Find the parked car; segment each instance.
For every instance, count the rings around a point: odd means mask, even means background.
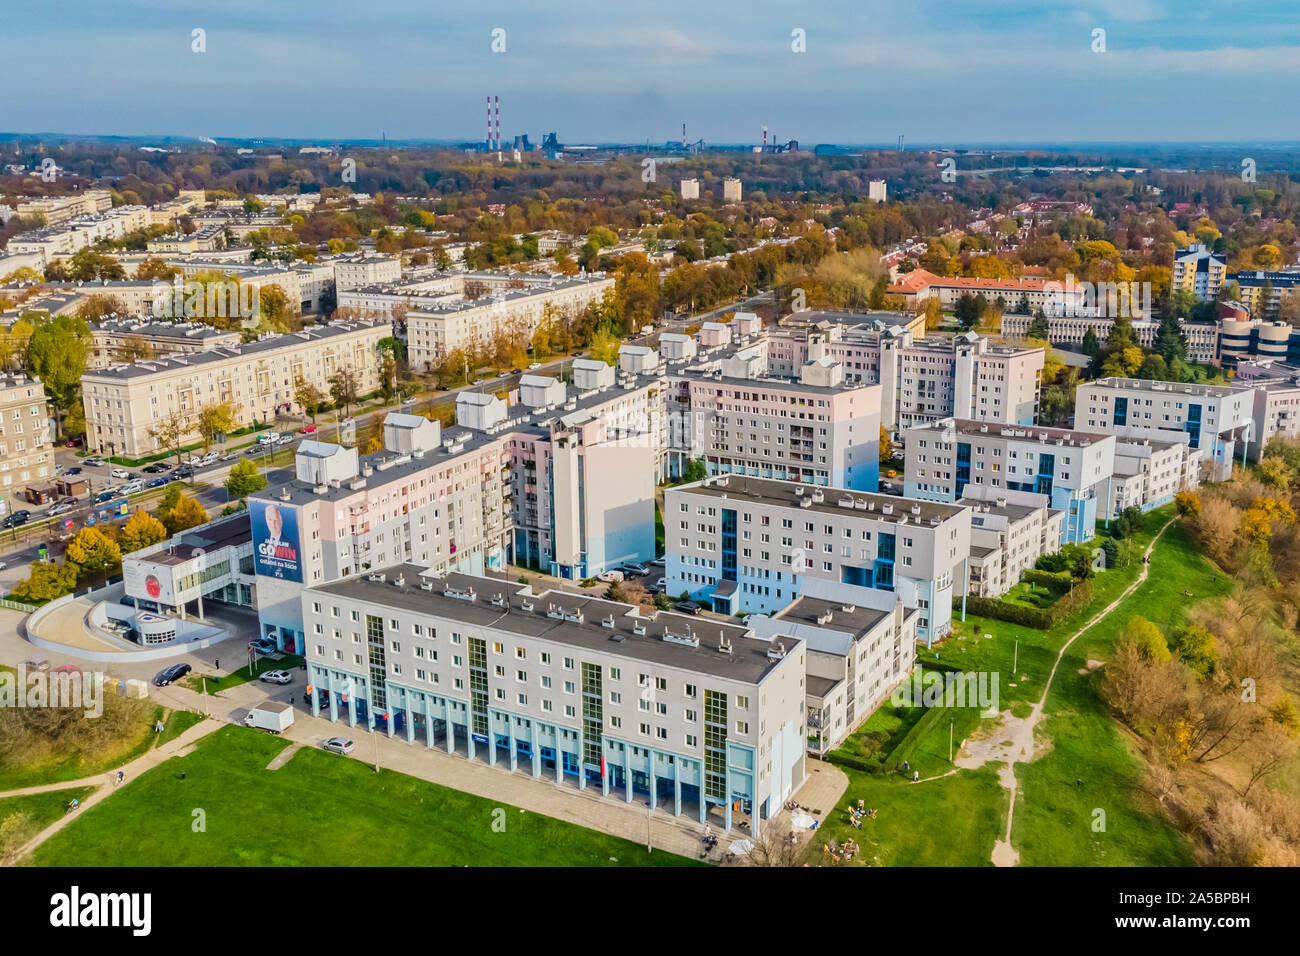
[[[116,492],[112,490],[107,490],[96,494],[92,500],[94,504],[103,504],[114,499]]]
[[[0,560],[0,570],[3,570],[8,568],[7,562]]]
[[[252,641],[248,642],[248,647],[257,651],[258,653],[263,655],[275,652],[278,649],[273,641],[262,639],[264,640]]]
[[[141,470],[145,473],[154,474],[159,474],[168,471],[168,466],[162,463],[156,463],[158,462],[146,466]]]
[[[169,483],[172,479],[167,476],[160,476],[149,481],[145,486],[147,488],[154,488],[161,487]]]
[[[316,432],[319,427],[315,424],[309,424],[302,427],[301,432],[304,434],[310,434]]]
[[[414,405],[418,399],[414,396],[409,396],[403,400],[401,404],[404,406]]]
[[[59,515],[73,510],[74,505],[59,503],[50,508],[46,515],[51,517]]]
[[[314,693],[318,699],[318,703],[321,708],[328,707],[330,700],[330,692],[324,689],[312,688],[309,686],[307,692],[304,692],[302,699],[305,706],[310,709],[312,705],[312,694]]]
[[[633,562],[622,565],[619,569],[626,575],[641,577],[650,575],[650,568],[644,564]]]
[[[66,476],[73,476],[80,475],[84,470],[79,466],[68,467],[65,473]]]
[[[79,503],[79,499],[74,496],[66,496],[57,503],[60,504],[75,506]]]
[[[663,557],[658,557],[649,562],[652,566],[659,567],[665,567],[666,563],[666,559]]]
[[[351,753],[355,746],[353,741],[342,737],[335,737],[325,740],[322,744],[322,748],[331,752],[342,755],[347,755]]]
[[[528,370],[533,370],[537,369],[541,367],[541,363],[537,362],[534,362],[528,365]]]
[[[83,460],[83,465],[91,467],[102,467],[106,463],[101,459],[92,457]]]
[[[274,443],[282,436],[277,432],[271,431],[269,432],[264,432],[258,436],[258,443],[262,445],[266,445]]]
[[[596,576],[597,580],[609,583],[617,583],[624,581],[624,575],[622,571],[616,570],[608,570]]]
[[[276,445],[282,445],[290,443],[294,441],[294,437],[289,434],[283,434],[275,442]]]
[[[690,601],[680,602],[673,605],[673,610],[686,614],[695,615],[699,615],[702,609],[700,605]]]
[[[119,479],[128,479],[132,476],[126,469],[120,468],[115,468],[110,472],[112,478]]]
[[[190,664],[185,663],[181,663],[170,666],[159,673],[153,680],[153,684],[158,687],[167,686],[175,682],[190,673],[192,669]]]
[[[30,511],[24,510],[20,510],[12,513],[4,518],[4,528],[11,529],[26,524],[30,518]]]
[[[259,678],[260,682],[265,682],[283,685],[291,683],[293,679],[291,671],[279,669],[263,673]]]
[[[194,474],[194,466],[188,463],[178,467],[171,477],[177,479],[193,478]]]
[[[121,494],[133,494],[144,490],[145,484],[142,479],[134,479],[123,486],[121,489]]]
[[[69,448],[73,448],[80,447],[82,443],[82,439],[70,439],[65,443],[65,447]]]
[[[511,374],[521,374],[522,370],[522,369],[518,368],[514,368],[512,369],[511,370]]]
[[[235,460],[241,457],[241,453],[238,451],[234,451],[221,456],[220,461],[230,461]]]

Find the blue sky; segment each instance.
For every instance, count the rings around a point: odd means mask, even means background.
[[[775,137],[804,142],[890,142],[902,133],[910,143],[1300,140],[1300,4],[1294,0],[1099,0],[1087,3],[1022,0],[823,0],[806,4],[782,0],[526,0],[449,3],[444,0],[117,0],[5,0],[0,129],[96,134],[334,138],[482,138],[485,95],[500,95],[503,136],[558,131],[562,142],[667,140],[679,137],[683,121],[692,140],[752,142],[766,124]],[[206,30],[207,53],[191,52],[191,30]],[[506,30],[506,53],[491,53],[491,31]],[[1106,30],[1106,53],[1092,53],[1093,29]],[[806,33],[806,53],[791,52],[791,31]]]

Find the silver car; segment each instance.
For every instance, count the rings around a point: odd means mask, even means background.
[[[292,674],[286,670],[272,670],[261,675],[259,681],[283,685],[286,685],[292,682],[293,678]]]
[[[351,753],[354,748],[354,741],[340,737],[334,737],[326,740],[322,743],[323,749],[335,753],[342,755],[347,755]]]

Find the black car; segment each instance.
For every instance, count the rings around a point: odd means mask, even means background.
[[[330,698],[329,691],[324,689],[313,689],[314,694],[317,696],[320,708],[328,707]],[[304,693],[302,697],[303,703],[307,708],[311,708],[312,702],[310,693]]]
[[[4,519],[4,528],[13,528],[27,523],[30,518],[30,511],[24,510],[13,512]]]
[[[144,467],[142,471],[146,473],[155,474],[166,472],[168,470],[168,466],[160,463],[154,463]]]
[[[700,605],[690,601],[675,603],[672,608],[677,612],[693,615],[698,615],[702,609]]]
[[[81,474],[83,470],[80,466],[75,466],[67,469],[64,474],[67,476],[75,476]]]
[[[170,685],[191,672],[192,668],[189,664],[181,663],[167,668],[158,674],[153,680],[154,685],[160,687]]]
[[[101,504],[112,500],[116,497],[116,493],[112,491],[104,491],[96,494],[93,499],[93,504]]]
[[[193,466],[189,464],[184,464],[176,469],[173,477],[178,478],[191,478],[195,474]]]

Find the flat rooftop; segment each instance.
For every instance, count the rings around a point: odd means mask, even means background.
[[[183,533],[175,544],[167,543],[154,552],[141,555],[139,559],[161,565],[174,566],[190,560],[196,556],[196,550],[210,553],[251,542],[252,538],[251,519],[246,511],[236,515]]]
[[[840,514],[849,513],[891,522],[937,523],[953,518],[967,511],[967,507],[905,498],[885,494],[829,488],[800,483],[732,474],[712,476],[696,484],[680,486],[672,490],[743,502],[752,502],[802,510]],[[799,503],[806,499],[813,503],[805,507]]]
[[[1109,377],[1081,384],[1081,388],[1095,387],[1110,388],[1120,388],[1133,391],[1153,392],[1210,397],[1226,397],[1252,390],[1253,385],[1223,385],[1191,384],[1127,378]]]
[[[1110,439],[1112,435],[1102,432],[1088,432],[1071,429],[992,423],[973,420],[947,418],[911,427],[908,431],[926,430],[932,432],[943,432],[951,429],[957,434],[975,437],[1000,437],[1014,440],[1055,442],[1059,440],[1069,445],[1083,447]]]
[[[803,595],[774,615],[772,619],[815,627],[846,631],[856,636],[867,632],[889,616],[889,612],[868,607]]]
[[[749,636],[746,627],[658,610],[644,617],[635,614],[632,606],[582,594],[548,590],[532,595],[530,589],[505,579],[450,573],[444,576],[429,575],[416,564],[404,564],[385,569],[383,581],[372,581],[369,574],[307,589],[384,607],[392,607],[548,641],[582,650],[596,651],[757,685],[781,661],[768,657],[775,644]],[[663,639],[666,632],[680,637],[697,636],[698,647]],[[782,642],[788,655],[796,652],[800,641],[789,639]],[[719,652],[720,637],[730,640],[732,653]],[[643,626],[644,634],[636,633],[635,626]]]

